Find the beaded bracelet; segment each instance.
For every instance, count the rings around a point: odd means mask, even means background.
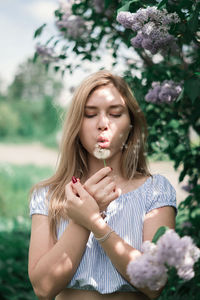
[[[102,242],[103,242],[108,239],[112,232],[114,232],[114,230],[110,230],[110,231],[103,236],[104,237],[99,238],[95,237],[97,241],[101,243]]]

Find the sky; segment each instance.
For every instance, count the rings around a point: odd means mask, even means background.
[[[1,42],[0,53],[0,77],[7,85],[11,82],[16,72],[18,65],[24,61],[29,57],[33,57],[34,49],[36,42],[33,38],[34,32],[36,29],[44,23],[47,22],[51,31],[54,27],[53,23],[54,21],[53,12],[58,6],[58,0],[0,0],[0,38]],[[48,31],[46,33],[48,36]]]
[[[0,39],[1,43],[0,52],[0,79],[3,80],[3,87],[8,86],[12,81],[16,73],[18,66],[28,58],[33,56],[37,39],[33,39],[34,31],[44,23],[48,25],[43,32],[42,35],[45,43],[52,34],[57,32],[54,25],[54,12],[59,6],[59,0],[0,0]],[[75,81],[79,83],[85,76],[84,71],[79,70],[77,75],[77,73],[70,77],[71,82]],[[103,56],[102,62],[104,66],[111,67],[111,59],[105,55]],[[96,63],[92,65],[87,62],[87,66],[93,71],[97,71],[102,65],[98,66]]]

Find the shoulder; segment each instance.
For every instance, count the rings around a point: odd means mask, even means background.
[[[48,215],[48,202],[49,202],[47,197],[49,188],[50,187],[47,186],[43,187],[35,188],[33,192],[32,193],[30,203],[30,215],[37,214],[41,214]]]
[[[153,209],[165,206],[172,206],[176,208],[176,192],[174,188],[170,182],[165,176],[158,174],[154,174],[148,179],[150,183],[148,187],[148,192],[146,206],[146,212],[148,212]]]
[[[160,174],[154,174],[149,178],[153,179],[151,181],[151,187],[154,188],[160,189],[164,192],[168,191],[175,192],[175,190],[173,186],[168,179],[164,176]]]

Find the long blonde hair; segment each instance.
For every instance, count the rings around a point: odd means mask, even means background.
[[[79,139],[79,133],[84,115],[84,111],[85,105],[91,93],[99,87],[113,84],[122,96],[128,108],[131,122],[131,129],[125,145],[122,151],[121,168],[124,178],[129,179],[134,179],[136,172],[146,176],[150,175],[147,167],[145,150],[145,144],[147,136],[147,127],[145,118],[139,106],[128,85],[121,77],[114,75],[108,71],[102,70],[91,75],[82,82],[75,92],[68,110],[65,122],[64,121],[63,131],[60,148],[60,157],[57,169],[54,175],[48,179],[41,182],[35,185],[31,190],[43,187],[48,187],[48,192],[47,196],[49,200],[49,219],[51,232],[55,237],[56,223],[57,225],[62,218],[66,218],[65,209],[65,185],[70,182],[73,175],[81,179],[88,171],[87,156],[87,152],[82,145]]]

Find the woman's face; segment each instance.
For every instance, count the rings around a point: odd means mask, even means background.
[[[98,147],[107,149],[111,152],[109,158],[121,152],[122,148],[126,141],[130,130],[130,119],[128,109],[124,100],[116,88],[111,84],[104,86],[100,87],[94,91],[86,102],[84,116],[81,128],[79,133],[79,137],[82,144],[89,154],[94,155],[94,150]]]

